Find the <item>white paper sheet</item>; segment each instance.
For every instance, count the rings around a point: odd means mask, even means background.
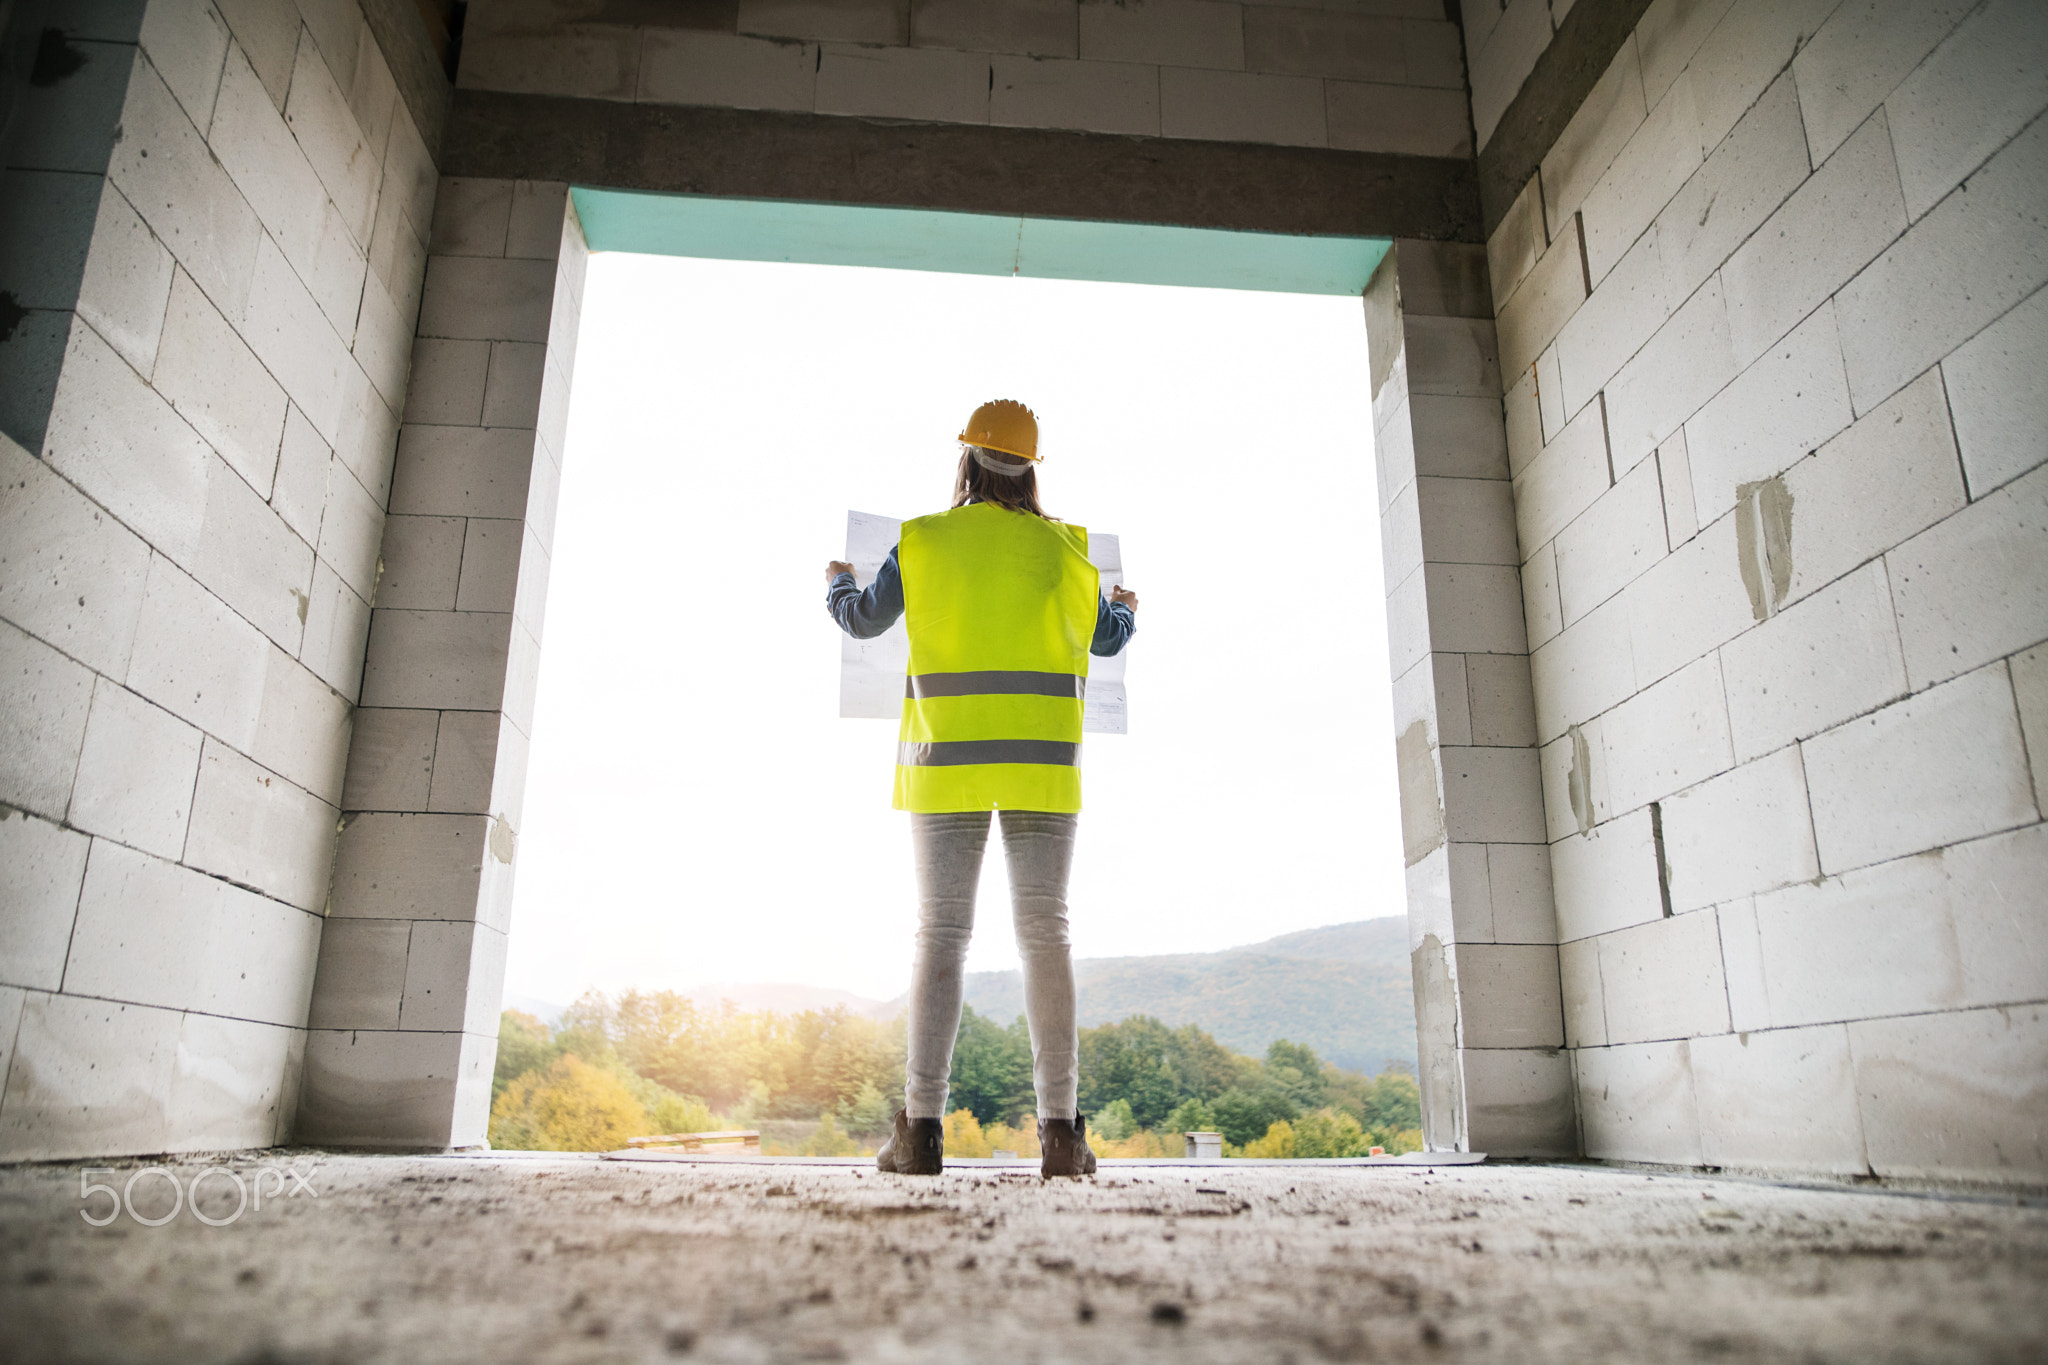
[[[900,719],[909,652],[906,628],[900,619],[886,633],[865,641],[841,634],[842,660],[839,715],[843,718]],[[1087,733],[1127,733],[1127,699],[1124,673],[1128,649],[1111,658],[1091,657],[1082,729]],[[900,534],[901,519],[849,510],[845,561],[853,564],[856,584],[863,589],[870,585]],[[1090,532],[1090,558],[1099,571],[1101,589],[1123,582],[1119,537]]]

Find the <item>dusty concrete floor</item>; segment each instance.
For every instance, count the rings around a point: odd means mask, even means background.
[[[84,1224],[79,1164],[0,1168],[0,1358],[23,1361],[424,1362],[459,1361],[1094,1361],[1555,1360],[2038,1361],[2048,1357],[2048,1209],[1579,1168],[1107,1170],[1091,1182],[1040,1183],[1033,1172],[977,1169],[924,1180],[829,1168],[297,1155],[313,1191],[282,1199],[268,1178],[263,1207],[211,1228],[185,1210],[162,1226]],[[199,1210],[221,1220],[236,1208],[233,1184],[215,1175],[203,1183]],[[144,1217],[169,1210],[169,1184],[150,1174],[133,1191]],[[218,1159],[247,1178],[283,1155]],[[123,1185],[144,1162],[88,1178]],[[208,1162],[172,1162],[185,1183]]]

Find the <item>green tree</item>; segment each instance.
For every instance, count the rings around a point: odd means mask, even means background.
[[[1311,1048],[1281,1039],[1270,1044],[1266,1055],[1264,1068],[1266,1084],[1285,1094],[1290,1101],[1304,1110],[1320,1107],[1328,1098],[1328,1087],[1323,1064]]]
[[[1007,1029],[969,1007],[964,1007],[955,1046],[949,1086],[949,1110],[970,1109],[980,1124],[1006,1121],[1021,1114],[1035,1111],[1031,1049],[1027,1025],[1022,1015]]]
[[[1096,1111],[1119,1099],[1128,1102],[1140,1126],[1149,1128],[1165,1118],[1185,1096],[1182,1079],[1174,1064],[1175,1045],[1172,1032],[1150,1016],[1133,1016],[1118,1023],[1100,1026],[1080,1032],[1079,1101],[1084,1112]]]
[[[879,1090],[873,1081],[864,1083],[856,1095],[840,1107],[839,1118],[849,1132],[866,1135],[881,1133],[890,1127],[895,1109],[899,1106],[895,1098]]]
[[[803,1145],[802,1154],[807,1156],[836,1157],[853,1155],[857,1149],[855,1142],[839,1128],[831,1111],[827,1110],[820,1117],[817,1127]]]
[[[514,1010],[502,1011],[493,1081],[493,1102],[515,1078],[547,1066],[560,1052],[546,1024],[533,1015]]]
[[[1404,1072],[1389,1070],[1374,1078],[1360,1105],[1358,1116],[1364,1126],[1375,1132],[1387,1134],[1420,1127],[1421,1122],[1419,1089],[1415,1077]]]
[[[511,1082],[493,1105],[489,1137],[496,1148],[555,1151],[607,1151],[626,1147],[628,1138],[649,1134],[648,1116],[618,1074],[592,1065],[572,1052],[554,1060],[545,1071],[527,1073]]]
[[[1089,1119],[1088,1126],[1091,1132],[1111,1142],[1121,1141],[1130,1136],[1140,1128],[1128,1099],[1119,1098],[1106,1106]]]
[[[1217,1119],[1213,1108],[1204,1100],[1191,1098],[1182,1102],[1165,1121],[1162,1131],[1170,1136],[1193,1132],[1219,1131],[1216,1127]]]
[[[1294,1155],[1303,1158],[1347,1158],[1367,1155],[1372,1140],[1353,1115],[1324,1106],[1293,1121]]]
[[[1286,1122],[1297,1116],[1300,1110],[1281,1092],[1263,1087],[1252,1091],[1234,1088],[1215,1099],[1212,1104],[1216,1128],[1228,1143],[1241,1146],[1259,1139],[1276,1123]]]

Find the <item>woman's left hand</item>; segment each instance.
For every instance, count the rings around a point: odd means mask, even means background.
[[[1138,606],[1138,597],[1136,593],[1119,585],[1113,585],[1110,595],[1110,602],[1124,604],[1135,612]]]

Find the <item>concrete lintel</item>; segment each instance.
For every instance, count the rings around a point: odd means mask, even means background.
[[[662,106],[458,90],[451,111],[441,170],[448,176],[562,181],[597,187],[714,196],[951,210],[961,212],[1337,236],[1482,242],[1474,163],[1460,159],[967,125],[916,124],[793,113]]]

